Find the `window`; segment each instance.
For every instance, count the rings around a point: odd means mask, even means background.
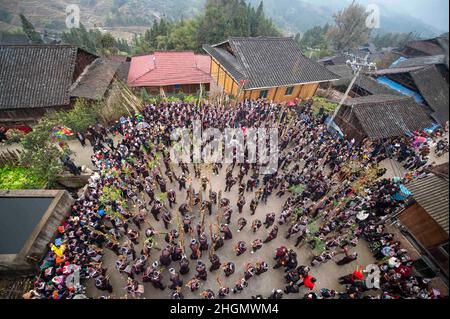
[[[287,87],[285,93],[286,97],[287,96],[293,95],[292,94],[294,90],[294,87],[293,86],[291,87]]]
[[[268,95],[268,90],[261,90],[260,93],[259,98],[264,99],[266,99]]]

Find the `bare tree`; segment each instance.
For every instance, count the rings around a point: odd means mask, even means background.
[[[337,51],[351,50],[356,48],[360,45],[367,43],[370,34],[370,30],[366,25],[366,20],[369,14],[368,14],[363,6],[353,1],[348,7],[333,15],[335,23],[328,31],[327,35],[329,40]]]

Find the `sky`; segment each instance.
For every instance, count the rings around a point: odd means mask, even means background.
[[[372,3],[379,3],[400,13],[407,14],[419,19],[432,26],[444,31],[449,31],[449,0],[367,0]]]
[[[356,0],[362,4],[379,4],[384,8],[398,13],[407,14],[419,19],[428,24],[443,31],[449,31],[449,0]],[[304,0],[302,1],[310,2],[328,6],[326,7],[337,8],[347,6],[352,0]]]

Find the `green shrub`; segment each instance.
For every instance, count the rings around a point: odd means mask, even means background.
[[[0,167],[0,189],[37,189],[42,188],[46,185],[46,181],[40,178],[33,169],[21,167],[16,167],[6,166],[4,167]]]
[[[17,143],[21,141],[24,138],[25,134],[23,131],[15,129],[11,129],[6,132],[6,139],[7,137],[6,143],[9,144]]]
[[[66,111],[62,111],[51,113],[47,116],[55,125],[62,125],[66,126],[71,129],[75,132],[85,132],[89,126],[96,124],[98,119],[98,111],[102,106],[99,104],[88,104],[85,100],[81,99],[77,99],[74,105],[73,109]]]
[[[190,95],[188,95],[184,97],[183,101],[186,103],[195,103],[197,99],[197,97]]]
[[[313,109],[316,114],[319,113],[320,109],[323,108],[325,113],[330,113],[334,111],[337,108],[338,104],[327,101],[325,98],[317,96],[316,96],[314,97],[313,98]]]

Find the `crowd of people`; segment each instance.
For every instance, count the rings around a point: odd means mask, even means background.
[[[91,160],[97,170],[71,208],[70,215],[58,229],[56,239],[42,264],[33,289],[26,294],[26,298],[82,298],[89,294],[86,290],[87,281],[92,280],[105,298],[122,295],[124,287],[115,287],[111,281],[111,272],[119,272],[126,282],[125,292],[132,297],[143,297],[149,282],[154,289],[167,291],[167,298],[182,299],[186,289],[208,299],[221,298],[240,293],[268,271],[284,277],[286,284],[252,297],[278,299],[287,294],[298,294],[305,299],[416,298],[439,298],[439,292],[431,287],[429,280],[415,273],[408,253],[385,227],[384,220],[406,204],[407,196],[402,196],[402,185],[409,179],[419,178],[426,174],[428,150],[426,143],[416,144],[416,135],[380,141],[365,141],[359,145],[329,132],[325,123],[326,115],[322,109],[315,113],[310,102],[290,108],[263,101],[245,101],[233,107],[210,104],[199,106],[181,103],[165,103],[147,106],[142,112],[127,118],[123,117],[108,129],[99,126],[90,128],[86,137],[79,133],[78,138],[84,147],[87,138],[94,150]],[[233,152],[234,163],[195,164],[171,162],[170,150],[176,141],[171,141],[171,132],[177,127],[188,127],[195,121],[201,121],[202,129],[219,128],[279,127],[279,148],[278,169],[274,174],[260,175],[260,169],[268,163],[248,163],[248,145],[244,145],[246,162],[239,163],[237,149]],[[222,250],[233,249],[237,258],[247,253],[255,254],[281,235],[285,243],[273,253],[274,259],[246,263],[244,269],[238,269],[234,260],[223,260]],[[342,289],[315,288],[320,265],[333,261],[337,268],[354,262],[356,271],[336,279]],[[379,287],[368,284],[374,273],[360,268],[356,248],[361,238],[366,241],[378,265],[380,282]],[[378,163],[387,158],[396,159],[409,172],[404,176],[387,179]],[[253,218],[258,207],[263,207],[271,197],[283,198],[284,204],[280,212],[268,212],[263,220]],[[248,242],[240,241],[233,243],[233,234],[248,228],[257,237],[263,225],[269,235]],[[310,265],[298,265],[297,254],[303,246],[311,252]],[[218,176],[225,169],[225,189],[211,187],[211,174]],[[105,266],[103,259],[107,249],[115,255],[114,268]],[[226,279],[237,271],[242,275],[237,282],[231,283]],[[208,285],[202,290],[202,283],[217,281],[219,289],[215,291]],[[238,192],[237,203],[232,203],[227,197],[230,192]],[[207,225],[204,220],[209,216],[218,222]],[[120,141],[115,144],[110,134],[120,136]],[[193,179],[199,182],[200,187],[194,190]],[[79,275],[80,284],[72,280]]]

